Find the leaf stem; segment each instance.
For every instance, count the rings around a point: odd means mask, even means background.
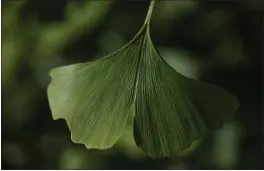
[[[151,0],[151,1],[148,11],[144,24],[145,25],[149,25],[150,24],[150,20],[152,15],[152,12],[154,8],[156,1],[157,0]]]
[[[151,0],[151,1],[147,14],[145,21],[141,28],[133,38],[134,39],[130,40],[127,44],[117,51],[110,55],[108,56],[110,56],[117,53],[122,50],[126,48],[132,43],[136,40],[137,40],[138,37],[144,33],[144,34],[147,33],[148,37],[150,37],[149,32],[149,27],[150,21],[152,14],[152,12],[154,8],[156,1],[157,0]]]

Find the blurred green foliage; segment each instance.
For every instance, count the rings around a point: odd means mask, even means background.
[[[157,3],[157,7],[154,12],[151,35],[161,54],[169,63],[173,67],[188,76],[215,84],[226,89],[238,97],[241,105],[236,121],[228,124],[214,134],[198,142],[182,154],[172,159],[153,160],[138,151],[128,133],[124,133],[123,137],[114,148],[104,151],[88,150],[82,145],[73,144],[70,139],[69,131],[64,121],[53,121],[48,104],[46,93],[46,88],[50,80],[48,73],[51,68],[62,65],[93,60],[103,56],[117,49],[133,37],[143,23],[148,7],[148,2],[138,1],[90,1],[86,0],[70,1],[41,1],[37,0],[17,1],[5,0],[2,5],[2,169],[9,169],[145,169],[263,169],[263,90],[262,80],[263,54],[262,48],[263,42],[263,8],[262,1],[253,0],[229,1],[209,1],[205,0],[191,1],[161,1]]]

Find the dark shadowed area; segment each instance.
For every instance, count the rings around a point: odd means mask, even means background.
[[[240,102],[240,107],[234,120],[226,124],[220,129],[201,140],[196,141],[191,147],[175,157],[168,159],[153,159],[147,156],[136,146],[132,137],[124,135],[113,148],[106,150],[87,150],[84,145],[74,144],[71,139],[69,130],[64,120],[53,120],[48,102],[46,90],[50,81],[49,72],[52,68],[63,65],[96,60],[118,49],[131,40],[143,24],[148,9],[149,1],[117,1],[59,0],[54,1],[28,0],[3,0],[2,5],[2,122],[2,169],[264,169],[264,150],[263,88],[264,30],[264,0],[230,0],[226,1],[216,0],[157,1],[151,22],[151,35],[154,43],[163,58],[177,71],[188,77],[214,84],[227,90],[236,96]]]

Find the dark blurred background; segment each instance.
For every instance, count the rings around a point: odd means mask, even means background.
[[[263,131],[264,127],[263,110],[263,89],[262,80],[263,76],[264,34],[264,0],[201,0],[193,1],[183,0],[158,1],[154,10],[151,26],[151,33],[153,41],[160,53],[169,64],[179,72],[189,77],[217,85],[229,91],[239,98],[240,104],[236,119],[202,140],[198,140],[188,149],[181,153],[176,158],[154,160],[148,157],[135,146],[133,138],[125,131],[122,137],[114,147],[108,150],[87,150],[84,145],[71,143],[70,133],[64,120],[53,121],[47,99],[46,89],[50,80],[49,71],[53,67],[98,59],[116,50],[133,38],[143,23],[148,9],[149,2],[143,0],[125,1],[53,0],[3,0],[2,5],[2,141],[2,169],[264,169]]]

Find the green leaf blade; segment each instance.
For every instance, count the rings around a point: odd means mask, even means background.
[[[51,73],[52,81],[48,89],[48,96],[54,120],[61,118],[65,119],[72,133],[72,140],[77,143],[82,143],[88,148],[93,148],[104,149],[113,146],[124,130],[128,117],[134,117],[134,137],[136,142],[139,147],[150,156],[156,158],[172,156],[189,147],[196,139],[201,138],[213,130],[221,127],[224,123],[232,118],[238,105],[237,99],[229,93],[215,86],[193,80],[178,73],[169,66],[156,51],[151,41],[148,27],[143,27],[136,37],[125,46],[107,57],[93,62],[73,65],[54,69]]]

